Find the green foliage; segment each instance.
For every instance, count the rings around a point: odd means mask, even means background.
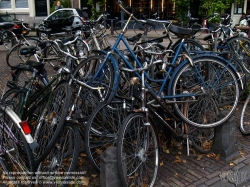
[[[214,13],[218,13],[221,14],[225,13],[226,10],[230,9],[232,3],[241,3],[245,1],[243,0],[200,0],[200,6],[199,15],[203,17],[210,15]],[[194,0],[173,0],[171,1],[175,2],[177,12],[176,15],[176,19],[185,23],[187,20],[185,17],[187,14],[190,7],[190,3],[194,2],[192,1]],[[214,19],[213,22],[217,22],[218,21],[218,17],[217,19]]]
[[[179,21],[183,21],[184,23],[185,24],[186,24],[188,20],[187,20],[186,16],[188,12],[190,7],[190,2],[191,4],[192,0],[172,0],[175,1],[176,11],[177,9],[176,15],[176,19]]]
[[[95,6],[96,6],[95,3],[95,1],[93,0],[88,0],[88,3],[87,4],[91,6],[91,11],[92,15],[90,19],[94,19],[98,18],[99,15],[104,11],[104,7],[105,3],[107,0],[102,0],[98,1],[99,7],[100,5],[100,10],[97,10]]]
[[[61,4],[61,6],[62,4],[64,8],[72,8],[71,0],[60,0]],[[55,7],[58,0],[56,0],[53,4],[53,5],[50,9],[50,14],[54,12],[55,11]]]

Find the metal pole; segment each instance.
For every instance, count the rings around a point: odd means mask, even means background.
[[[160,6],[159,0],[158,1],[158,16],[160,16],[160,12],[159,14],[160,11],[159,5]]]
[[[124,13],[121,9],[120,13],[121,11],[121,20],[123,23],[124,19]],[[123,5],[123,1],[121,1],[122,3],[122,7]]]

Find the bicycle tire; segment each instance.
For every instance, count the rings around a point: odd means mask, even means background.
[[[73,181],[78,177],[74,173],[76,169],[79,155],[80,145],[80,134],[78,128],[73,124],[66,122],[57,140],[55,145],[52,149],[47,157],[40,163],[39,172],[43,172],[43,176],[39,176],[39,179],[44,179],[39,181],[39,185],[44,186],[55,186],[55,184],[65,187],[72,181]],[[50,178],[51,174],[52,175],[59,178]]]
[[[38,123],[35,130],[34,135],[34,139],[38,142],[39,146],[34,151],[36,154],[36,160],[38,163],[43,161],[49,153],[55,144],[58,137],[59,136],[62,129],[68,113],[68,109],[70,105],[71,97],[71,87],[65,82],[61,82],[56,88],[53,92],[43,111],[39,117],[38,118]]]
[[[206,154],[210,152],[215,139],[214,132],[214,128],[206,128],[208,129],[197,128],[194,130],[192,126],[189,126],[189,132],[192,132],[189,135],[190,139],[192,143],[193,148],[197,151],[203,154]]]
[[[143,34],[144,32],[144,26],[139,22],[135,22],[133,25],[133,29],[136,34],[140,34],[139,33]]]
[[[110,105],[106,103],[101,103],[97,105],[95,109],[90,116],[88,121],[84,130],[85,134],[84,139],[85,137],[85,150],[91,164],[96,171],[100,173],[100,159],[101,153],[105,151],[109,147],[115,145],[117,140],[119,127],[121,126],[123,119],[127,116],[128,110],[124,107],[126,103],[122,100],[111,101]]]
[[[158,21],[154,27],[154,29],[157,34],[162,36],[166,34],[163,33],[167,31],[166,30],[163,24],[162,23],[158,23]]]
[[[28,85],[32,78],[34,70],[27,68],[22,68],[24,69],[18,68],[20,69],[15,70],[12,75],[12,80],[17,83],[18,86],[21,87],[26,87]],[[47,73],[45,69],[43,67],[43,72],[38,72],[41,74],[38,76],[36,76],[34,81],[33,85],[35,85],[41,88],[46,85],[47,85],[49,81],[47,77]],[[40,76],[42,77],[39,77]]]
[[[9,50],[15,45],[18,43],[18,40],[14,33],[11,31],[6,30],[6,31],[3,32],[1,36],[1,39],[3,43],[3,46],[8,50]]]
[[[100,89],[94,91],[100,102],[106,101],[113,97],[112,92],[114,81],[115,72],[113,71],[113,67],[112,63],[110,59],[107,59],[101,71],[98,71],[100,64],[104,61],[105,55],[96,53],[94,55],[82,61],[75,69],[73,73],[73,75],[76,79],[85,83],[90,86],[92,86]],[[98,72],[98,76],[96,73]]]
[[[78,38],[75,44],[76,56],[82,59],[86,59],[89,55],[89,48],[85,42],[81,39]]]
[[[53,67],[58,66],[60,66],[60,64],[63,60],[64,56],[64,54],[62,54],[59,50],[57,45],[52,41],[46,41],[46,46],[43,50],[42,48],[42,57],[41,59],[48,63]],[[62,51],[65,48],[62,44],[61,46],[59,41],[58,44]]]
[[[159,148],[157,136],[157,132],[153,123],[150,118],[148,122],[145,114],[139,113],[130,113],[124,120],[120,129],[119,130],[119,134],[117,142],[117,168],[120,179],[123,187],[132,185],[137,186],[153,186],[155,182],[157,175],[159,164]]]
[[[2,107],[0,110],[0,123],[8,126],[11,131],[5,131],[8,129],[0,129],[0,144],[2,149],[0,159],[0,165],[6,173],[2,173],[2,179],[5,179],[5,184],[9,182],[13,184],[17,182],[21,183],[17,186],[33,186],[32,181],[32,176],[35,171],[35,164],[32,152],[24,136],[19,127],[16,123],[22,121],[17,116],[5,111]],[[24,180],[19,179],[20,175],[27,178]],[[11,137],[9,133],[11,133],[16,138],[9,138]],[[11,179],[13,176],[13,182]],[[5,152],[8,151],[8,154]],[[5,128],[7,127],[2,127]]]
[[[230,51],[235,55],[237,59],[241,61],[243,66],[244,66],[245,70],[249,75],[250,73],[250,62],[249,64],[250,56],[250,39],[245,37],[243,37],[237,36],[239,37],[235,37],[227,41],[227,46],[228,46]]]
[[[120,34],[121,32],[124,28],[126,24],[125,23],[121,21],[117,21],[115,24],[114,32],[115,30],[116,34]],[[127,28],[125,28],[125,30],[124,35],[127,31]]]
[[[29,60],[31,55],[22,55],[21,56],[20,51],[23,47],[27,47],[27,46],[21,43],[21,44],[14,45],[8,52],[6,56],[6,62],[9,67],[15,67],[21,64],[23,64],[28,60]]]
[[[245,136],[249,136],[250,134],[250,123],[249,118],[250,114],[249,116],[250,102],[249,103],[250,99],[250,95],[248,95],[247,99],[245,101],[241,112],[240,121],[240,128],[239,128],[241,133]]]
[[[104,34],[102,37],[102,41],[101,39],[100,44],[101,49],[108,51],[113,47],[116,41],[116,40],[117,39],[112,36],[108,34]],[[120,49],[121,48],[121,44],[120,43],[117,47],[117,49]]]
[[[21,88],[12,88],[8,90],[3,96],[2,100],[9,103],[11,103],[7,105],[20,117],[21,112],[20,109],[22,108],[20,108],[26,94],[26,91],[22,90],[19,89]]]
[[[194,23],[190,28],[195,31],[195,35],[193,36],[198,37],[203,33],[202,26],[200,24],[196,23]]]
[[[174,106],[178,116],[188,124],[200,128],[211,128],[220,125],[228,119],[232,115],[236,108],[238,102],[239,96],[239,88],[237,76],[234,70],[229,67],[226,61],[217,58],[212,56],[207,57],[203,56],[198,58],[193,59],[193,67],[190,63],[186,63],[179,68],[177,73],[173,76],[173,85],[171,82],[172,91],[171,95],[186,94],[184,93],[195,94],[190,99],[189,95],[188,110],[188,118],[182,113],[181,106],[184,101],[183,99],[188,99],[183,97],[177,98],[174,100],[182,103],[175,103]],[[219,110],[228,110],[228,114],[224,116],[219,114]]]

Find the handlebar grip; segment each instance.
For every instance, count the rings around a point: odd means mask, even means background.
[[[130,16],[132,15],[132,16],[135,21],[140,21],[138,19],[134,17],[132,13],[128,12],[122,5],[122,2],[120,1],[118,1],[119,6],[124,12]]]

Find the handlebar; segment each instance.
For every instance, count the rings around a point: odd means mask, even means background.
[[[26,27],[23,23],[24,23],[23,19],[22,18],[21,23],[23,27],[24,28],[29,31],[32,29]]]
[[[122,5],[122,2],[120,1],[118,1],[119,6],[124,12],[130,16],[132,16],[132,18],[136,21],[140,21],[135,17],[134,17],[132,13],[128,12]]]

